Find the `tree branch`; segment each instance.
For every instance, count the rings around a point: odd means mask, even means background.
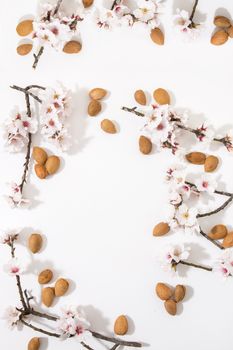
[[[212,211],[201,214],[199,214],[198,213],[197,218],[201,218],[209,216],[216,214],[221,211],[225,209],[232,201],[233,199],[233,195],[219,207],[216,209]]]
[[[61,335],[56,333],[50,332],[41,328],[39,328],[32,324],[27,322],[22,318],[20,320],[22,323],[23,324],[28,327],[34,330],[35,331],[42,333],[46,335],[58,338],[60,338]]]
[[[199,0],[195,0],[195,2],[190,16],[189,20],[193,23],[193,20],[195,13],[198,3]]]
[[[33,54],[34,60],[32,68],[35,69],[36,69],[37,66],[41,56],[42,56],[42,55],[44,51],[44,47],[42,46],[41,46],[37,54],[33,53],[35,54]]]
[[[91,333],[93,337],[110,342],[114,343],[120,346],[137,347],[142,347],[142,344],[137,342],[126,341],[119,339],[111,337],[108,337],[106,336],[90,330]]]
[[[216,246],[220,249],[223,250],[224,248],[219,242],[211,238],[205,233],[201,230],[203,229],[200,229],[200,234],[205,238],[210,241],[210,242]]]
[[[210,267],[208,267],[201,265],[189,262],[187,262],[182,260],[178,263],[176,264],[180,264],[196,268],[205,270],[211,272],[213,269]]]

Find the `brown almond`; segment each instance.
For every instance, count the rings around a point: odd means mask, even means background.
[[[40,346],[40,339],[37,337],[35,337],[31,339],[28,344],[28,350],[39,350]]]
[[[171,298],[173,293],[170,287],[165,284],[160,282],[161,283],[157,283],[156,288],[155,290],[158,297],[162,300],[167,300]]]
[[[89,97],[94,100],[100,100],[104,98],[106,96],[107,92],[105,89],[101,88],[96,88],[92,89],[89,93]]]
[[[153,96],[156,102],[160,104],[160,105],[169,104],[170,104],[170,97],[168,93],[165,89],[161,88],[156,89],[153,93]]]
[[[177,311],[177,306],[175,301],[173,300],[166,300],[164,303],[165,308],[168,313],[173,316],[176,315]]]
[[[22,44],[18,46],[17,49],[17,53],[22,56],[29,54],[31,51],[33,46],[31,45],[33,44]]]
[[[128,321],[125,315],[120,315],[116,320],[114,324],[114,333],[118,335],[125,335],[127,333],[128,329]]]
[[[216,46],[223,45],[228,39],[228,33],[224,30],[221,29],[221,30],[216,31],[211,38],[211,44],[216,45]]]
[[[31,20],[25,20],[21,22],[17,25],[16,30],[18,34],[18,35],[22,36],[26,36],[30,34],[31,32],[32,34],[33,28],[33,21]]]
[[[28,247],[33,254],[34,254],[40,251],[40,250],[42,246],[43,240],[41,235],[36,233],[32,233],[34,234],[31,234],[28,240]]]
[[[152,143],[150,139],[142,135],[141,135],[139,139],[139,148],[140,152],[146,155],[150,153],[151,153],[152,149]]]
[[[44,165],[36,164],[35,163],[34,169],[36,174],[38,178],[43,179],[45,179],[47,177],[48,173]]]
[[[230,38],[233,38],[233,26],[230,26],[227,30],[227,32]]]
[[[53,272],[49,269],[46,269],[41,272],[40,273],[38,277],[38,283],[41,284],[46,284],[50,282],[52,280],[53,276]]]
[[[150,36],[153,42],[157,44],[158,45],[164,45],[164,35],[162,31],[158,28],[155,28],[151,30]]]
[[[88,108],[88,112],[89,116],[93,116],[91,117],[98,115],[101,111],[102,107],[100,102],[96,100],[91,100],[89,103]]]
[[[45,306],[50,307],[52,305],[55,295],[54,288],[50,287],[46,287],[42,289],[42,302]]]
[[[63,48],[63,52],[69,54],[76,54],[80,52],[82,48],[82,46],[80,42],[76,41],[70,41],[66,43]]]
[[[143,90],[137,90],[136,92],[135,90],[134,97],[137,103],[139,103],[141,105],[146,105],[147,101],[146,103],[146,96]]]
[[[59,297],[62,296],[66,293],[69,288],[69,283],[66,279],[62,278],[61,278],[57,280],[55,284],[55,296]]]
[[[227,234],[224,239],[222,245],[224,248],[228,248],[233,247],[233,232],[231,232]]]
[[[60,166],[60,158],[58,156],[52,155],[54,156],[49,156],[45,164],[45,167],[48,173],[49,174],[51,175],[56,173],[58,170]]]
[[[204,153],[200,152],[192,152],[188,154],[186,154],[186,157],[185,155],[187,161],[193,164],[198,165],[202,165],[204,164],[206,159],[206,155]]]
[[[33,147],[33,151],[32,154],[33,158],[38,164],[43,165],[44,165],[48,157],[47,153],[46,152],[43,148],[37,147]]]
[[[213,172],[217,168],[219,163],[219,159],[216,156],[210,155],[211,156],[207,156],[204,164],[204,168],[205,172]]]
[[[230,27],[231,26],[231,22],[230,21],[227,17],[223,16],[216,16],[214,19],[214,23],[217,27],[226,28]]]
[[[88,8],[88,7],[92,6],[92,5],[94,1],[95,0],[82,0],[82,1],[84,8]]]
[[[186,292],[186,290],[185,286],[181,285],[176,285],[174,293],[174,298],[177,303],[183,300],[185,296]]]
[[[117,132],[116,128],[114,124],[111,120],[107,119],[105,119],[101,121],[101,126],[102,130],[106,132],[106,133],[115,134]]]
[[[166,234],[170,231],[170,229],[169,225],[165,222],[161,222],[159,223],[154,227],[153,232],[153,236],[162,236]]]
[[[222,224],[217,224],[219,225],[215,225],[208,234],[208,238],[209,236],[210,238],[215,240],[222,239],[226,237],[228,233],[227,227],[226,226]]]

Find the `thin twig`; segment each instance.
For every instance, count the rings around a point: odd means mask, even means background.
[[[34,62],[32,68],[35,69],[36,69],[37,66],[40,58],[42,55],[44,51],[44,47],[42,46],[41,46],[38,52],[38,54],[33,54],[34,58]]]
[[[125,341],[120,339],[115,338],[106,336],[90,330],[91,333],[93,337],[110,342],[117,344],[120,346],[124,346],[135,347],[142,347],[142,344],[138,342]]]
[[[11,87],[11,88],[19,91],[29,95],[37,101],[37,102],[42,103],[42,100],[37,96],[31,92],[30,93],[29,88],[36,88],[36,87],[44,90],[45,88],[34,85],[28,86],[30,87],[22,88],[18,86],[14,85],[9,87]]]
[[[196,8],[198,4],[198,1],[200,0],[195,0],[195,2],[190,16],[189,20],[193,23],[193,18],[195,14]]]
[[[30,314],[34,315],[35,316],[47,319],[53,321],[57,321],[58,319],[58,317],[54,316],[44,313],[34,310],[34,308],[30,308]]]
[[[208,267],[201,265],[189,262],[188,262],[181,260],[178,264],[186,265],[187,266],[194,267],[196,268],[205,270],[211,272],[213,269],[210,267]]]
[[[82,340],[81,344],[83,347],[89,350],[95,350],[92,348],[84,342]]]
[[[42,333],[46,335],[58,338],[60,338],[61,335],[56,333],[50,332],[41,328],[39,328],[36,326],[32,324],[27,322],[22,318],[19,320],[26,326],[34,330],[35,331]]]
[[[58,0],[57,4],[53,13],[53,16],[55,16],[58,12],[62,3],[63,0]]]
[[[198,213],[197,218],[201,218],[209,216],[216,214],[221,211],[225,209],[232,201],[233,199],[233,194],[230,198],[219,207],[216,209],[212,211],[201,214],[199,214]]]
[[[205,233],[201,230],[203,229],[200,229],[200,234],[209,241],[220,249],[223,250],[224,248],[219,242],[211,238]]]

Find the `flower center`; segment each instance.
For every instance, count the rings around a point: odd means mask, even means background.
[[[208,184],[209,185],[207,181],[203,181],[202,185],[204,189],[205,188],[208,188]]]
[[[17,274],[19,272],[19,268],[17,267],[12,267],[11,271],[13,274]]]
[[[28,125],[30,125],[28,121],[23,121],[23,126],[26,128],[30,126]]]
[[[164,125],[161,123],[157,126],[157,130],[158,130],[160,131],[164,129]]]

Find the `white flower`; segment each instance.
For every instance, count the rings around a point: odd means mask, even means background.
[[[23,198],[23,197],[20,186],[13,182],[9,184],[8,183],[9,189],[9,190],[8,194],[4,196],[11,208],[19,207],[17,208],[28,208],[30,205],[30,201],[27,199]]]
[[[138,19],[143,22],[146,22],[152,19],[153,19],[155,11],[156,11],[156,7],[153,1],[149,0],[138,0],[137,3],[138,8],[137,9],[133,11],[134,16]]]
[[[174,25],[177,32],[182,34],[185,41],[189,41],[194,40],[198,37],[199,37],[202,29],[202,26],[199,24],[195,24],[189,20],[190,16],[188,12],[184,10],[177,9],[176,11],[176,15],[174,17]]]
[[[181,185],[185,183],[187,172],[187,166],[183,165],[185,164],[177,163],[179,164],[175,164],[169,168],[166,174],[166,180],[169,182],[171,182],[177,185]]]
[[[211,177],[211,175],[203,174],[203,175],[196,179],[194,183],[196,186],[198,191],[203,192],[214,193],[217,187],[217,183],[216,180]]]
[[[174,218],[173,220],[177,223],[177,227],[182,227],[186,233],[191,233],[200,232],[200,228],[197,219],[198,210],[194,207],[190,208],[184,203],[177,208],[175,208]]]
[[[79,341],[82,341],[84,336],[85,336],[89,329],[90,325],[90,324],[86,319],[82,310],[79,309],[74,307],[69,307],[62,309],[62,314],[60,318],[58,319],[57,324],[58,331],[62,333],[63,336],[68,336],[72,335],[73,336],[77,336]]]
[[[3,319],[5,319],[7,323],[10,328],[14,327],[20,319],[20,317],[21,313],[14,307],[13,306],[9,306],[5,311],[4,316],[3,314]]]
[[[166,271],[176,270],[176,265],[181,261],[188,260],[190,248],[185,246],[181,244],[182,245],[170,245],[165,247],[162,253],[159,257],[159,260],[161,267]]]
[[[17,240],[18,237],[21,230],[17,229],[13,230],[9,230],[4,233],[0,238],[0,243],[5,244],[10,244]]]
[[[225,249],[218,259],[216,261],[213,266],[213,272],[215,272],[219,274],[223,277],[233,276],[233,249],[231,248],[227,248],[229,249]]]
[[[19,275],[23,273],[24,269],[22,265],[19,261],[18,258],[13,258],[5,265],[4,266],[4,271],[10,275],[13,276]]]
[[[110,10],[105,8],[101,8],[97,10],[96,17],[97,25],[101,28],[108,29],[112,29],[114,26],[119,25],[119,21],[117,16],[116,11]]]

